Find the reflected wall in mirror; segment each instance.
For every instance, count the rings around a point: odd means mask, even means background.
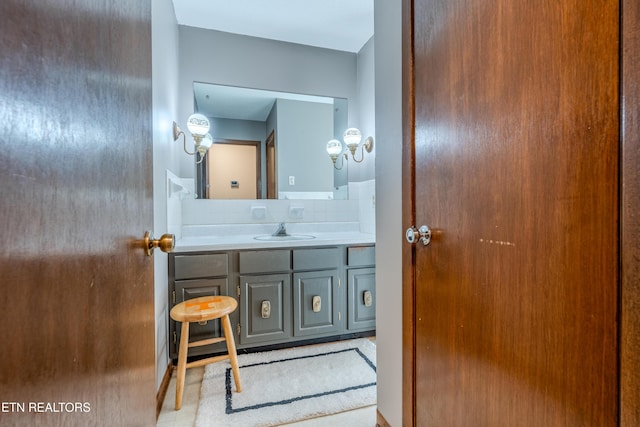
[[[347,199],[347,167],[337,171],[326,153],[326,141],[340,137],[347,124],[347,99],[287,93],[196,82],[194,86],[195,111],[210,118],[214,143],[204,161],[196,166],[196,197],[218,199]]]

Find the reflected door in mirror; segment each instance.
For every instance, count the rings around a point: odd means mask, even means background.
[[[215,199],[254,199],[261,198],[260,167],[260,141],[216,141],[209,150],[207,166],[208,170],[208,198]]]
[[[267,199],[277,199],[277,169],[276,164],[275,141],[274,131],[272,131],[267,139],[266,146],[266,163],[267,173],[266,177],[267,181]]]

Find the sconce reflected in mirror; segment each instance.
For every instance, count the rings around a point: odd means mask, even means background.
[[[185,132],[180,129],[176,122],[173,122],[173,136],[175,142],[182,134],[183,140],[183,148],[186,153],[190,155],[200,155],[200,159],[195,162],[200,164],[203,160],[208,150],[214,142],[209,132],[210,128],[210,123],[206,116],[196,113],[188,117],[187,124],[187,128],[193,137],[195,149],[193,152],[188,151],[186,144],[186,137]]]
[[[362,133],[356,128],[349,128],[344,133],[343,137],[344,143],[349,151],[351,152],[352,158],[356,163],[361,163],[364,158],[364,151],[371,153],[373,148],[373,137],[370,136],[366,138],[364,143],[361,144],[362,140]],[[334,168],[339,170],[343,168],[345,160],[348,160],[348,156],[344,149],[343,145],[338,139],[332,139],[327,144],[326,151],[333,162]],[[361,153],[359,161],[356,157],[356,152],[359,147],[361,149]],[[337,158],[341,158],[340,167],[337,166]]]

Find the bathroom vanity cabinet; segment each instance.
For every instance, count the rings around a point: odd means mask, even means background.
[[[169,311],[178,303],[188,299],[204,296],[214,295],[230,295],[230,261],[232,254],[228,253],[203,253],[186,255],[178,254],[171,254],[169,264],[170,285],[169,290]],[[217,337],[222,336],[222,325],[220,319],[207,322],[190,324],[190,341],[202,340],[213,336]],[[170,350],[172,358],[177,358],[177,353],[181,330],[171,318],[170,323]],[[205,354],[224,349],[224,342],[197,348],[197,354]]]
[[[238,349],[275,345],[285,346],[296,342],[331,337],[341,338],[375,331],[375,247],[371,245],[336,245],[323,247],[302,247],[179,253],[169,254],[169,289],[170,307],[187,299],[207,295],[228,295],[238,299],[238,309],[230,316]],[[222,335],[220,321],[191,325],[190,340]],[[170,346],[170,357],[176,359],[180,330],[179,324],[169,318]],[[188,355],[195,356],[225,351],[224,342],[213,345],[191,348]]]

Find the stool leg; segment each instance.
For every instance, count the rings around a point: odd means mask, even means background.
[[[234,340],[233,333],[228,315],[224,315],[222,318],[223,325],[227,348],[233,373],[236,386],[236,391],[241,393],[242,389],[240,379],[238,363],[237,354]]]
[[[175,409],[177,410],[181,409],[183,395],[186,370],[186,363],[188,351],[189,333],[189,322],[183,321],[181,329],[181,336],[179,346],[177,373],[176,388]]]

